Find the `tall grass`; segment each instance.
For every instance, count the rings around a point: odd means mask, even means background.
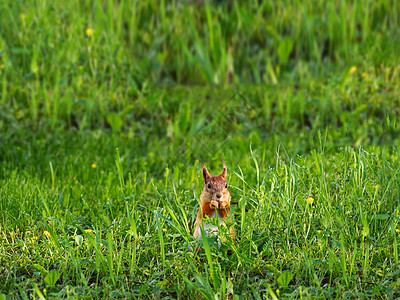
[[[14,173],[7,179],[2,179],[1,195],[2,217],[2,291],[14,295],[22,295],[15,287],[19,286],[29,295],[38,294],[35,284],[50,297],[73,295],[97,297],[111,293],[118,296],[191,295],[195,291],[207,298],[229,294],[267,295],[269,289],[283,297],[311,296],[332,297],[350,295],[357,297],[383,294],[395,296],[396,292],[389,284],[396,273],[398,259],[394,254],[398,248],[398,188],[396,184],[399,175],[398,154],[383,148],[354,149],[348,148],[316,152],[313,156],[289,157],[291,153],[268,151],[265,162],[261,144],[252,144],[252,152],[239,159],[226,155],[226,160],[235,162],[229,173],[229,184],[235,203],[233,207],[237,240],[218,249],[218,244],[203,238],[204,252],[196,253],[188,249],[196,246],[185,224],[185,217],[191,224],[194,219],[197,200],[191,196],[193,187],[187,186],[193,167],[187,165],[176,181],[171,173],[167,178],[153,181],[153,187],[149,188],[139,167],[131,166],[131,173],[142,177],[132,181],[131,191],[121,195],[119,175],[112,165],[113,154],[106,154],[102,170],[92,169],[84,184],[79,184],[86,172],[83,167],[75,174],[59,168],[53,191],[50,177],[44,182],[32,180],[32,176]],[[194,190],[198,191],[201,185],[200,170],[195,167],[197,175]],[[51,284],[49,274],[55,270],[61,275]],[[179,188],[165,186],[166,179]],[[232,250],[230,257],[226,251],[228,245]],[[368,284],[372,281],[376,282],[374,288]],[[26,195],[28,190],[32,191],[29,199]],[[124,189],[131,185],[125,182]]]
[[[95,1],[87,3],[76,1],[49,4],[43,1],[35,1],[24,4],[7,0],[1,5],[2,27],[1,41],[3,61],[3,70],[7,75],[7,81],[21,86],[23,78],[33,84],[38,80],[46,87],[60,84],[65,90],[69,86],[79,89],[83,79],[97,89],[100,82],[104,88],[117,92],[122,83],[130,87],[123,92],[135,91],[146,81],[158,83],[224,83],[235,82],[272,83],[288,78],[299,80],[304,66],[310,70],[306,77],[314,75],[321,76],[331,69],[342,68],[354,62],[354,58],[361,57],[355,62],[360,63],[371,44],[377,51],[381,42],[389,42],[388,37],[393,37],[391,56],[395,59],[399,21],[399,5],[397,1],[382,0],[365,3],[361,1],[339,1],[317,2],[285,1],[279,2],[261,1],[248,4],[238,2],[226,3],[205,2],[200,4],[194,2],[178,1],[164,2],[146,1]],[[86,35],[88,27],[94,30],[93,35]],[[104,87],[104,78],[110,78]],[[61,94],[55,100],[63,99]]]
[[[398,54],[399,3],[395,1],[252,1],[248,3],[229,1],[107,1],[28,2],[4,1],[0,8],[0,298],[179,298],[329,298],[398,297],[399,182],[399,79]],[[195,239],[192,235],[202,184],[200,159],[214,175],[221,171],[221,153],[228,163],[228,185],[232,195],[232,215],[237,238],[233,240],[221,227],[221,241],[214,237]]]
[[[143,119],[149,119],[152,111],[157,108],[162,117],[162,123],[169,122],[171,104],[158,105],[166,96],[165,91],[153,92],[154,85],[177,83],[190,84],[196,83],[225,85],[231,83],[239,85],[246,83],[264,84],[274,90],[274,84],[288,90],[277,97],[263,91],[265,103],[258,103],[259,99],[248,98],[250,102],[255,101],[269,121],[275,117],[273,110],[277,101],[280,113],[285,119],[285,129],[294,121],[300,120],[303,125],[314,121],[306,117],[310,113],[307,101],[319,106],[322,119],[315,119],[315,127],[325,127],[327,121],[345,126],[362,114],[377,114],[381,119],[394,110],[381,111],[381,101],[397,103],[395,82],[398,76],[398,51],[399,5],[396,1],[380,0],[365,4],[359,1],[317,2],[286,1],[275,3],[264,1],[247,4],[237,2],[219,3],[206,1],[200,4],[183,1],[162,2],[152,1],[107,1],[52,3],[35,1],[23,4],[13,1],[6,1],[1,4],[0,71],[2,75],[1,102],[4,122],[32,119],[33,129],[38,127],[91,129],[99,126],[112,127],[116,132],[127,124],[136,131],[130,134],[146,134],[146,129],[137,130]],[[372,138],[364,132],[350,133],[363,140]],[[297,93],[299,86],[306,88]]]

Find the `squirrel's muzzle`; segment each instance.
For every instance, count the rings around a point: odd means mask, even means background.
[[[222,193],[218,192],[217,193],[213,193],[212,198],[212,200],[218,201],[219,202],[223,200],[224,196]]]

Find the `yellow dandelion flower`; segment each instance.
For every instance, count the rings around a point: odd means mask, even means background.
[[[380,188],[380,185],[378,185],[380,184],[376,185],[373,187],[377,190],[381,189]]]
[[[351,75],[357,71],[357,67],[356,66],[352,66],[349,71],[350,76]]]
[[[92,169],[96,169],[97,167],[98,166],[94,163],[92,163],[91,167]]]
[[[94,30],[91,28],[87,28],[86,31],[86,35],[88,36],[92,36],[94,34]]]
[[[399,233],[400,231],[400,229],[395,229],[396,233]]]
[[[310,197],[306,199],[306,201],[308,204],[312,204],[314,201],[315,200],[311,197]]]
[[[91,229],[87,229],[84,231],[88,234],[92,233],[93,231]]]
[[[322,234],[322,230],[318,230],[316,231],[320,234]]]
[[[277,296],[278,295],[279,297],[280,292],[278,288],[276,291]]]
[[[43,292],[46,296],[47,290],[46,289],[47,288],[43,289]]]
[[[165,233],[168,231],[166,230],[168,229],[164,228],[161,230]]]
[[[50,237],[50,233],[48,231],[44,231],[43,233],[45,236],[49,238]]]
[[[21,12],[20,16],[19,16],[21,21],[24,21],[26,18],[27,17],[26,14],[22,13]]]

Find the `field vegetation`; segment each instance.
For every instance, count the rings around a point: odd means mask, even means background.
[[[56,1],[4,1],[0,5],[0,299],[30,299],[191,298],[220,299],[367,298],[400,298],[399,240],[400,236],[400,162],[399,158],[400,72],[400,2],[389,0],[363,1],[137,1],[132,0]],[[215,176],[222,171],[221,154],[228,164],[228,186],[233,198],[232,208],[236,239],[226,238],[219,249],[215,236],[196,241],[192,236],[202,185],[201,160]]]

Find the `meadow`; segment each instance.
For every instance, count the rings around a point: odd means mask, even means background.
[[[0,299],[126,299],[139,298],[192,299],[281,299],[400,298],[400,267],[398,249],[400,245],[400,130],[400,2],[388,0],[364,1],[136,1],[132,0],[56,1],[5,1],[0,4]],[[219,248],[215,236],[198,240],[192,237],[203,182],[200,160],[214,176],[222,171],[222,154],[228,166],[228,187],[231,193],[236,239],[226,237]]]

